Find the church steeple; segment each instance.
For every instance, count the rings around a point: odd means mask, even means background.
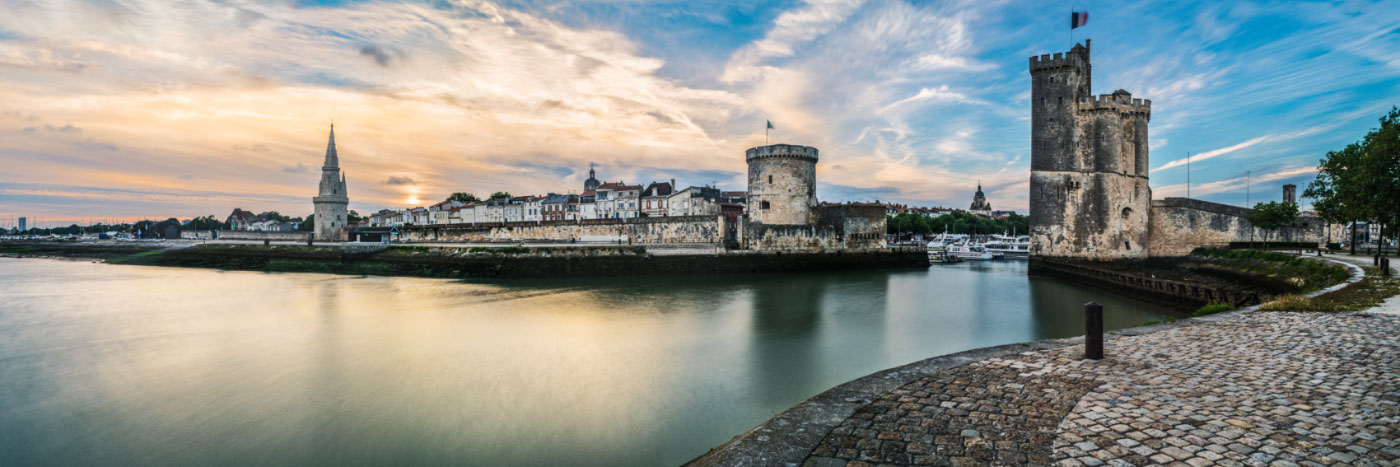
[[[332,122],[330,129],[330,134],[325,156],[325,161],[323,165],[323,169],[332,168],[338,168],[338,156],[336,150],[334,138],[334,125]]]

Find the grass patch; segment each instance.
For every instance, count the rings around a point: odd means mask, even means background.
[[[1287,286],[1286,290],[1292,290],[1299,293],[1322,289],[1344,281],[1350,276],[1347,267],[1287,254],[1264,251],[1250,250],[1196,249],[1192,254],[1193,257],[1207,259],[1217,265],[1233,270],[1270,279]]]
[[[1400,279],[1393,277],[1381,277],[1379,269],[1368,267],[1366,277],[1359,281],[1340,290],[1310,298],[1302,295],[1288,295],[1262,305],[1258,310],[1265,311],[1303,311],[1322,312],[1361,311],[1377,306],[1389,297],[1400,294]]]
[[[1226,311],[1229,311],[1234,309],[1231,305],[1223,303],[1211,303],[1200,308],[1192,314],[1197,317],[1210,315]]]

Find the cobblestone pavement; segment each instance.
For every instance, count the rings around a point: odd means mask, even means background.
[[[1246,312],[1223,316],[1218,320],[1107,341],[1105,361],[1081,360],[1078,346],[1031,352],[986,360],[934,374],[890,392],[855,413],[830,432],[813,451],[804,465],[1010,465],[1014,464],[1099,465],[1397,465],[1400,452],[1400,316],[1365,313]]]

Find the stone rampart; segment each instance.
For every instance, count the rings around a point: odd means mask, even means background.
[[[748,248],[760,251],[820,251],[877,249],[885,247],[886,216],[882,206],[871,204],[846,204],[842,205],[822,205],[814,209],[815,223],[806,225],[771,225],[755,222],[745,223],[744,236]]]
[[[620,240],[636,244],[691,244],[700,243],[719,244],[723,239],[722,216],[679,216],[675,217],[654,217],[619,219],[595,219],[576,221],[554,221],[475,224],[455,224],[400,227],[398,240],[406,242],[481,242],[504,241],[611,242]]]
[[[302,242],[307,240],[311,237],[312,233],[303,231],[251,231],[219,230],[217,233],[217,239],[222,240],[252,240],[259,241],[263,240],[280,241],[295,241]]]
[[[1152,201],[1150,217],[1150,238],[1149,251],[1152,256],[1185,256],[1196,248],[1205,247],[1227,248],[1231,242],[1265,241],[1278,242],[1321,242],[1324,222],[1313,216],[1300,216],[1292,226],[1283,228],[1275,232],[1254,227],[1246,218],[1251,209],[1185,198],[1167,198]]]

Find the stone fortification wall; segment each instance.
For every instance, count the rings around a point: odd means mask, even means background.
[[[303,242],[312,236],[312,232],[296,231],[243,231],[219,230],[217,233],[217,239],[222,240],[252,240],[259,241],[263,240],[280,241],[294,241]]]
[[[748,248],[759,251],[820,251],[880,249],[885,247],[886,218],[883,206],[869,204],[819,205],[813,212],[815,223],[807,225],[775,225],[751,222],[745,224],[743,236]]]
[[[213,231],[209,230],[182,230],[180,236],[183,239],[211,239],[213,235]]]
[[[818,160],[818,150],[812,147],[781,144],[751,148],[745,153],[748,166],[748,214],[750,222],[793,225],[812,223],[812,210],[816,203],[815,190],[816,180],[815,167]]]
[[[576,221],[519,222],[484,224],[458,224],[400,227],[399,240],[407,242],[476,242],[534,240],[569,242],[629,242],[637,244],[703,243],[718,244],[723,240],[723,216],[682,216],[615,219],[595,219]]]
[[[1245,219],[1250,209],[1185,198],[1167,198],[1152,201],[1150,230],[1151,242],[1149,247],[1152,256],[1185,256],[1197,247],[1228,247],[1230,242],[1265,241],[1300,242],[1321,242],[1324,222],[1313,216],[1300,216],[1294,225],[1272,232],[1254,227]]]

